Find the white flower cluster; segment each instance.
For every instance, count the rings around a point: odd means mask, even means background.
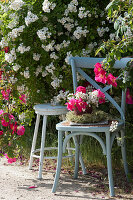
[[[29,25],[30,24],[38,20],[39,19],[37,15],[34,14],[30,11],[29,10],[26,18],[25,16],[25,23],[28,27]]]
[[[44,12],[50,13],[50,9],[53,10],[55,8],[56,4],[54,3],[49,2],[48,0],[44,0],[42,9],[43,9]]]
[[[9,8],[10,10],[8,3],[7,5],[2,3],[1,2],[3,1],[0,2],[1,10],[5,12],[4,13],[8,12]]]
[[[66,55],[65,61],[68,65],[69,63],[69,58],[72,57],[71,51],[67,52],[67,57]]]
[[[55,53],[56,52],[52,52],[50,55],[50,58],[55,60],[59,58]]]
[[[17,71],[22,67],[18,64],[14,64],[13,66],[13,70],[16,71]]]
[[[48,66],[45,67],[47,68],[45,68],[47,72],[52,74],[53,76],[53,72],[55,69],[55,67],[52,61]]]
[[[42,21],[44,22],[48,21],[48,17],[47,16],[43,16]]]
[[[19,120],[21,121],[25,121],[26,114],[25,113],[25,112],[21,113],[19,116]]]
[[[64,13],[65,16],[68,16],[68,14],[73,12],[77,12],[78,1],[76,0],[72,0],[68,5],[68,6]]]
[[[30,74],[28,66],[24,72],[24,76],[26,79],[30,78]]]
[[[45,39],[50,38],[51,34],[48,30],[48,28],[47,27],[43,27],[43,28],[37,31],[37,34],[41,41],[42,40],[47,40]]]
[[[54,50],[54,46],[55,42],[56,41],[52,40],[51,43],[50,43],[47,45],[42,44],[42,47],[45,51],[50,52],[48,51],[53,51]]]
[[[23,85],[19,86],[17,86],[17,90],[21,93],[23,93],[21,94],[25,93],[25,91],[29,88],[25,87],[24,83]]]
[[[48,74],[48,72],[46,70],[42,72],[42,77],[46,77]]]
[[[7,61],[9,63],[13,63],[16,58],[16,54],[15,49],[14,47],[10,52],[11,53],[6,53],[5,56],[5,61]]]
[[[36,78],[39,74],[40,72],[41,74],[42,70],[42,66],[38,66],[36,69],[36,73],[35,71]]]
[[[77,72],[77,82],[79,82],[81,80],[85,80],[85,79],[82,75]]]
[[[111,40],[114,40],[116,35],[115,33],[111,33],[109,36]]]
[[[13,76],[15,75],[13,75],[9,77],[9,83],[14,84],[16,83],[18,79]]]
[[[102,37],[103,37],[103,36],[105,32],[109,32],[109,28],[107,27],[103,28],[105,27],[100,27],[102,28],[98,27],[97,30],[99,36]]]
[[[88,17],[87,16],[91,17],[90,11],[88,10],[89,11],[85,11],[85,7],[80,7],[79,10],[78,17],[81,19]]]
[[[54,76],[52,77],[53,81],[51,83],[52,87],[55,89],[60,87],[60,83],[62,82],[62,77],[61,74],[59,78],[58,78]]]
[[[66,91],[60,90],[58,95],[56,97],[57,103],[61,102],[62,101],[66,101],[67,100],[67,96],[69,92],[70,91]]]
[[[94,42],[95,43],[91,42],[86,49],[82,49],[82,50],[81,54],[86,57],[89,57],[89,55],[97,45],[97,44],[98,43]]]
[[[127,27],[126,32],[123,34],[129,38],[133,37],[133,29],[132,31],[130,27]]]
[[[96,90],[92,91],[94,92],[89,92],[89,97],[87,103],[90,104],[95,104],[97,108],[98,106],[98,91]]]
[[[69,22],[70,23],[74,23],[74,20],[69,17],[63,17],[63,18],[56,20],[59,22],[63,25],[66,25],[64,24]]]
[[[64,17],[60,19],[58,19],[58,23],[59,21],[64,27],[65,28],[70,32],[72,29],[73,27],[74,29],[74,20],[68,17]]]
[[[16,51],[21,53],[22,55],[24,52],[28,52],[30,50],[30,46],[26,47],[22,44],[24,43],[21,43],[18,47]]]
[[[17,10],[21,9],[21,8],[24,4],[25,3],[21,0],[15,0],[13,1],[12,1],[9,7],[11,8],[9,9]]]
[[[41,55],[36,53],[33,53],[33,58],[35,61],[39,61],[40,57],[41,57]]]
[[[9,18],[13,21],[9,22],[8,27],[8,28],[12,29],[17,26],[19,18],[15,13],[13,13],[9,15]]]
[[[68,41],[64,40],[61,44],[57,44],[53,47],[58,51],[60,51],[61,48],[65,48],[69,46],[70,42],[68,39]]]
[[[75,94],[75,98],[79,100],[81,98],[83,99],[81,100],[87,101],[89,97],[88,94],[80,92],[78,92]]]
[[[17,38],[19,35],[20,37],[20,35],[23,31],[25,27],[24,25],[23,25],[19,27],[14,29],[10,32],[8,34],[9,37],[13,39]]]
[[[8,42],[6,41],[4,37],[3,36],[0,42],[0,47],[2,48],[6,46],[8,46]]]
[[[87,26],[86,25],[84,30],[83,31],[82,27],[78,27],[80,26],[76,27],[76,29],[73,34],[74,35],[76,39],[80,39],[82,36],[82,34],[85,38],[88,32],[89,34],[89,30],[87,30]]]
[[[111,125],[110,126],[110,132],[113,132],[117,129],[118,125],[118,121],[112,121]]]

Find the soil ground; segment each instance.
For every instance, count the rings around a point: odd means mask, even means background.
[[[88,175],[82,175],[82,172],[79,173],[79,179],[74,180],[72,176],[73,175],[72,171],[66,171],[64,168],[62,171],[58,188],[55,194],[51,193],[52,186],[53,184],[56,164],[55,160],[55,166],[49,164],[48,161],[44,164],[43,175],[43,180],[37,180],[38,170],[38,166],[39,165],[35,164],[32,170],[29,170],[27,164],[23,164],[19,162],[11,164],[8,164],[6,158],[1,158],[0,163],[0,200],[46,200],[44,199],[51,200],[95,200],[108,199],[116,200],[120,199],[125,200],[133,200],[133,191],[130,185],[127,184],[124,177],[119,176],[120,172],[116,175],[115,183],[116,182],[115,186],[116,196],[111,198],[109,196],[108,184],[106,168],[101,171],[97,171],[96,169],[92,169],[88,171]],[[123,186],[119,186],[120,182],[122,182]]]

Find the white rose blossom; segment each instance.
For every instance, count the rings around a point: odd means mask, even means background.
[[[47,40],[45,39],[50,38],[51,34],[48,30],[48,28],[47,27],[43,27],[43,28],[37,31],[37,34],[41,41],[42,40]]]
[[[58,78],[54,76],[52,77],[53,81],[51,83],[52,87],[55,89],[60,87],[60,83],[62,82],[62,76],[61,76]]]
[[[22,43],[18,46],[17,51],[18,53],[19,51],[22,55],[24,52],[28,52],[30,50],[30,46],[26,47],[22,44],[24,43]]]
[[[38,20],[39,19],[37,15],[34,14],[30,11],[29,10],[26,18],[25,16],[25,24],[28,26],[32,23]]]
[[[17,71],[22,67],[18,64],[14,64],[13,66],[13,70],[16,71]]]
[[[41,55],[36,53],[33,53],[33,58],[35,61],[39,61],[40,57],[41,57]]]
[[[14,48],[9,52],[11,53],[6,53],[5,56],[5,61],[7,61],[9,63],[13,63],[14,61],[15,59],[16,61],[16,55],[15,48]]]
[[[56,4],[54,3],[49,2],[48,0],[44,0],[42,9],[43,9],[44,12],[50,13],[50,9],[53,10],[55,8]]]
[[[24,4],[25,3],[21,0],[16,0],[12,1],[9,7],[10,9],[17,10],[21,9],[21,8]]]

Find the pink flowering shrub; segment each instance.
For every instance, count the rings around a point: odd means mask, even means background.
[[[26,122],[30,123],[30,118],[28,115],[28,111],[26,103],[27,101],[27,94],[24,94],[24,90],[23,88],[19,91],[17,91],[14,87],[14,73],[5,63],[1,66],[0,73],[0,88],[1,86],[0,95],[0,156],[6,155],[9,164],[16,161],[16,157],[20,154],[17,153],[20,152],[21,146],[21,140],[22,142],[21,136],[22,138],[25,132],[24,121],[26,125]],[[26,118],[24,113],[26,109],[28,121]],[[10,49],[6,48],[5,48],[5,54]],[[30,114],[30,109],[29,112]]]
[[[78,88],[77,86],[76,92],[74,95],[73,93],[68,95],[68,102],[66,103],[67,107],[67,109],[71,111],[75,111],[76,114],[90,113],[92,112],[92,106],[98,107],[99,104],[105,103],[105,95],[104,93],[99,90],[101,89],[90,91],[88,91],[85,87],[79,86]]]
[[[117,82],[116,81],[117,77],[115,77],[110,73],[108,76],[107,73],[103,68],[102,65],[103,64],[97,63],[96,62],[94,70],[95,76],[95,80],[98,82],[100,82],[104,84],[109,83],[107,84],[114,86],[112,87],[117,87]]]
[[[131,94],[130,93],[129,87],[126,92],[126,103],[129,104],[133,104],[133,98]]]

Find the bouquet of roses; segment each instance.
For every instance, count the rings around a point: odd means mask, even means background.
[[[106,121],[110,119],[108,113],[106,113],[103,111],[99,109],[99,104],[105,103],[105,94],[99,89],[95,90],[90,87],[85,87],[79,86],[78,88],[77,86],[76,92],[75,94],[71,93],[68,94],[67,98],[68,100],[66,104],[69,111],[66,115],[66,120],[69,122],[81,124],[90,123],[101,122],[106,119]]]
[[[68,95],[68,102],[66,103],[67,107],[68,110],[73,111],[78,115],[82,115],[84,113],[92,113],[93,106],[98,107],[99,104],[105,103],[105,95],[104,93],[100,91],[100,89],[95,90],[91,91],[88,91],[88,88],[82,87],[84,86],[79,86],[78,88],[77,86],[76,93],[74,94],[72,93]]]

